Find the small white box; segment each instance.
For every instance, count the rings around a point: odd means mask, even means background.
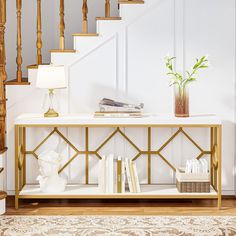
[[[176,179],[180,182],[210,182],[210,174],[208,173],[196,173],[198,174],[192,173],[185,173],[185,168],[177,168],[176,171]]]

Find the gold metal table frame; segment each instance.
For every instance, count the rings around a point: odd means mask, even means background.
[[[167,124],[155,125],[134,125],[130,124],[126,125],[88,125],[84,124],[68,125],[69,124],[58,125],[54,124],[46,125],[29,124],[25,125],[19,124],[21,125],[15,125],[15,208],[19,208],[19,199],[42,198],[89,198],[164,198],[209,199],[218,199],[218,208],[221,208],[221,176],[222,166],[221,162],[222,142],[222,125],[207,125],[203,124],[197,125],[176,125],[178,124],[171,125]],[[171,163],[167,159],[161,152],[180,134],[184,135],[201,153],[195,158],[199,159],[206,155],[210,155],[210,167],[211,185],[216,192],[216,195],[202,194],[192,196],[188,194],[184,195],[159,195],[161,196],[145,195],[141,196],[120,194],[92,196],[58,195],[31,195],[33,196],[25,195],[20,195],[20,192],[26,184],[26,155],[32,155],[36,158],[38,158],[36,152],[51,136],[56,134],[58,135],[76,152],[73,156],[69,158],[68,162],[60,169],[60,173],[69,166],[72,161],[80,154],[84,154],[86,159],[85,166],[85,185],[89,184],[89,155],[94,155],[98,158],[101,159],[99,152],[102,148],[104,146],[117,134],[121,135],[129,144],[137,150],[137,154],[131,159],[134,161],[138,159],[142,155],[147,155],[147,162],[148,184],[151,184],[151,156],[155,155],[162,159],[175,173],[176,167]],[[32,150],[26,150],[26,141],[27,143],[26,132],[26,128],[50,128],[53,130]],[[115,130],[94,150],[89,150],[89,128],[95,128],[98,127],[111,127]],[[152,128],[161,128],[177,128],[177,131],[157,150],[152,150],[151,146],[152,132]],[[85,150],[79,150],[60,130],[60,128],[68,128],[70,127],[85,128]],[[188,128],[203,128],[210,129],[210,150],[203,150],[185,130],[186,126]],[[131,128],[129,127],[138,128],[147,128],[148,133],[147,138],[147,150],[143,150],[136,145],[122,130],[122,128]]]

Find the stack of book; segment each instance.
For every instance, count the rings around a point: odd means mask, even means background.
[[[125,188],[126,178],[128,183],[128,188],[131,193],[137,193],[141,192],[140,187],[139,180],[137,172],[137,168],[135,163],[128,159],[124,159],[124,160],[120,157],[119,156],[116,160],[114,157],[115,156],[111,154],[107,156],[103,156],[99,163],[99,173],[98,184],[99,188],[102,193],[125,193]]]
[[[134,105],[136,104],[130,104],[112,100],[110,99],[104,98],[100,101],[99,106],[99,111],[95,112],[95,117],[142,117],[142,112],[144,105],[145,104]]]

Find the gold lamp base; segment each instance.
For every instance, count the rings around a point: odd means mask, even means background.
[[[44,112],[44,117],[58,117],[59,115],[54,109],[50,108],[49,109],[45,114]]]

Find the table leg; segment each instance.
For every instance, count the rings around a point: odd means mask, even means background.
[[[217,158],[218,162],[217,175],[217,182],[218,198],[218,207],[220,210],[221,206],[222,195],[221,190],[222,186],[221,185],[221,178],[222,166],[222,162],[221,158],[222,160],[221,154],[222,156],[222,127],[220,126],[218,126],[216,130],[217,130]]]
[[[85,169],[86,177],[85,181],[87,185],[89,182],[89,153],[88,155],[89,149],[89,131],[87,126],[85,129],[85,141],[86,157],[86,165]]]
[[[19,141],[19,128],[16,124],[15,129],[15,208],[18,209],[19,205],[19,186],[18,179],[19,175],[18,177],[19,171],[18,163]]]
[[[23,159],[24,157],[23,166],[23,187],[26,183],[26,129],[27,128],[23,127]]]

